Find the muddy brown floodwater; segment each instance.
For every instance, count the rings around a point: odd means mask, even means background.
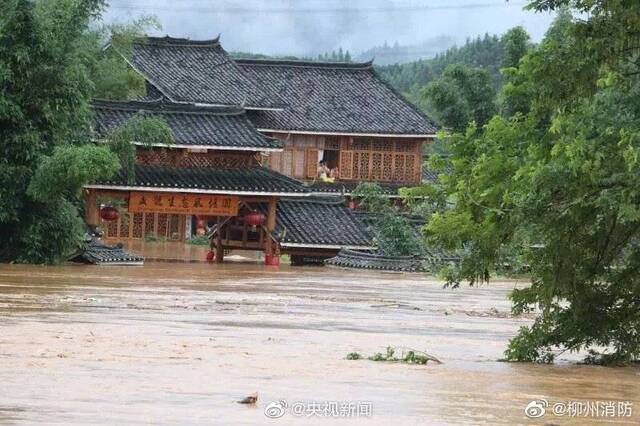
[[[532,318],[511,318],[506,294],[513,288],[527,283],[501,282],[477,288],[443,289],[441,282],[421,276],[350,271],[327,268],[291,268],[283,265],[278,271],[251,264],[192,264],[148,263],[143,267],[106,267],[84,266],[46,267],[0,265],[0,424],[331,424],[569,424],[640,424],[640,371],[637,367],[609,368],[577,365],[566,356],[555,366],[497,363],[509,338]],[[424,350],[442,360],[444,364],[408,365],[344,359],[349,352],[382,353],[387,345]],[[633,408],[632,417],[557,416],[550,412],[553,403],[628,401]],[[334,401],[372,411],[369,417],[345,410],[330,418],[313,411],[319,405]],[[545,416],[535,421],[524,416],[524,406],[536,399],[546,399],[550,405]],[[265,408],[271,401],[287,401],[286,413],[276,420],[264,416]],[[243,405],[235,402],[256,391],[259,395],[257,405]],[[310,417],[298,417],[292,407],[303,407]]]

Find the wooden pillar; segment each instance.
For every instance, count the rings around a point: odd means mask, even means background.
[[[221,223],[221,219],[219,215],[217,218],[216,247],[215,259],[216,263],[223,263],[224,251],[222,243],[222,230],[220,227]]]
[[[85,191],[85,220],[88,225],[98,226],[100,223],[100,218],[99,209],[97,205],[97,199],[95,191],[90,189]]]
[[[270,197],[268,204],[268,209],[267,214],[266,227],[268,231],[268,235],[265,236],[266,239],[265,244],[265,256],[272,256],[274,253],[273,242],[271,237],[275,229],[276,221],[276,215],[277,199],[274,197]]]

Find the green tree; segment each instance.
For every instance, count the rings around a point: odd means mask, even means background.
[[[174,136],[168,124],[161,118],[148,115],[144,113],[138,113],[133,117],[124,125],[116,129],[108,135],[107,140],[110,150],[117,155],[117,156],[130,184],[135,183],[135,159],[136,149],[135,142],[148,147],[162,145],[168,146],[174,143]]]
[[[370,183],[361,183],[353,190],[352,197],[357,200],[362,208],[366,209],[371,215],[372,231],[380,249],[387,256],[408,256],[419,255],[424,252],[420,237],[415,225],[395,207],[391,204],[389,199],[384,196],[384,191],[378,184]]]
[[[8,0],[3,3],[0,22],[0,165],[0,261],[55,262],[63,258],[80,240],[83,225],[79,213],[81,186],[89,180],[107,177],[114,173],[118,165],[117,158],[106,149],[90,146],[90,125],[92,117],[89,102],[96,87],[90,76],[99,59],[95,54],[99,47],[87,44],[90,24],[98,19],[104,6],[103,0],[60,0],[50,1]]]
[[[516,67],[521,59],[527,52],[530,46],[530,37],[523,27],[517,26],[507,31],[501,38],[501,43],[504,49],[504,55],[502,59],[502,68]]]
[[[469,121],[474,121],[480,126],[484,125],[495,112],[495,91],[489,73],[485,70],[458,64],[448,66],[441,77],[427,85],[422,93],[425,103],[442,125],[455,131],[459,131],[465,128]]]
[[[604,347],[599,362],[624,363],[640,357],[640,104],[640,67],[637,61],[637,45],[629,37],[640,32],[640,3],[628,1],[540,1],[530,2],[533,9],[542,10],[571,6],[588,15],[585,21],[573,21],[563,13],[539,46],[522,58],[512,74],[506,97],[518,94],[518,107],[514,113],[493,117],[481,132],[473,124],[464,132],[446,137],[451,153],[452,172],[442,178],[448,194],[455,202],[454,208],[433,215],[425,230],[430,243],[465,253],[460,266],[442,271],[449,285],[459,285],[463,280],[473,284],[488,280],[511,253],[515,253],[530,269],[532,285],[511,293],[514,314],[536,310],[538,315],[532,326],[521,328],[505,353],[508,360],[552,362],[556,351]]]
[[[89,77],[94,85],[94,98],[120,100],[137,98],[146,94],[146,83],[143,76],[128,65],[127,60],[131,60],[133,53],[133,42],[137,39],[144,36],[150,29],[161,29],[158,22],[154,17],[144,16],[131,22],[123,24],[102,25],[97,28],[88,31],[83,35],[84,49],[85,53],[97,58],[89,69]],[[102,47],[108,42],[107,48]]]

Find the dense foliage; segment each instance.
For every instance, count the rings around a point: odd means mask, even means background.
[[[457,131],[463,130],[470,121],[474,121],[479,125],[484,125],[493,115],[496,111],[495,102],[495,90],[492,84],[490,75],[486,70],[479,68],[473,68],[460,64],[448,66],[441,77],[430,83],[422,90],[422,95],[427,110],[432,111],[433,116],[443,127]]]
[[[491,77],[495,87],[499,87],[501,80],[500,69],[504,67],[507,60],[515,51],[514,46],[526,33],[520,26],[506,32],[502,37],[486,34],[482,37],[478,37],[472,40],[467,40],[465,44],[459,47],[455,46],[438,55],[431,59],[426,59],[404,64],[398,64],[378,67],[377,69],[382,77],[413,100],[423,87],[441,75],[448,66],[456,64],[466,65],[472,68],[481,68],[486,70]],[[525,45],[529,47],[529,38],[525,36]]]
[[[483,125],[493,114],[498,105],[496,98],[496,90],[500,88],[503,82],[502,69],[516,66],[521,57],[532,47],[527,32],[521,27],[514,27],[500,37],[487,35],[471,40],[461,47],[453,47],[431,59],[423,60],[406,64],[378,67],[380,74],[414,103],[444,127],[459,131],[471,120],[475,120],[479,125]]]
[[[93,98],[121,100],[126,99],[131,99],[142,96],[147,92],[144,77],[127,64],[126,60],[131,59],[133,52],[133,43],[135,39],[143,37],[149,29],[159,29],[159,24],[155,18],[143,16],[129,23],[123,24],[102,25],[87,31],[84,35],[86,52],[96,59],[90,69],[90,78],[94,85]],[[107,49],[102,47],[108,41]]]
[[[128,182],[132,184],[135,180],[135,163],[136,143],[146,146],[168,146],[174,143],[174,136],[166,121],[158,117],[148,116],[143,113],[138,113],[133,117],[124,125],[117,128],[108,135],[107,140],[110,150],[116,154],[127,177]]]
[[[361,183],[354,190],[351,196],[358,201],[360,207],[370,213],[371,230],[379,248],[385,254],[391,256],[413,256],[423,254],[423,245],[419,234],[415,225],[394,206],[390,202],[379,185],[372,183]]]
[[[534,325],[522,328],[505,353],[509,360],[550,362],[558,350],[600,349],[602,362],[627,362],[640,357],[640,106],[640,4],[634,1],[539,0],[531,3],[532,9],[541,10],[570,6],[587,13],[587,20],[574,20],[566,11],[561,13],[541,44],[508,70],[501,98],[505,108],[482,128],[472,123],[462,132],[446,136],[452,170],[443,180],[446,193],[456,203],[452,209],[434,214],[425,230],[430,241],[444,248],[466,253],[460,266],[443,271],[449,284],[485,282],[514,252],[530,271],[533,285],[512,292],[515,314],[539,309]]]
[[[111,176],[119,166],[117,157],[106,148],[91,145],[90,125],[92,117],[89,102],[97,93],[109,93],[116,86],[104,83],[117,66],[105,67],[101,38],[91,24],[96,22],[104,6],[103,0],[53,0],[49,1],[3,0],[0,19],[0,175],[0,261],[51,263],[62,259],[81,239],[83,224],[80,214],[82,185],[90,180]],[[126,79],[117,85],[128,92]]]

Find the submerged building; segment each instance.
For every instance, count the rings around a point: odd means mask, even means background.
[[[379,182],[392,195],[399,187],[419,184],[422,178],[422,146],[435,136],[436,128],[432,122],[377,76],[371,63],[332,63],[268,60],[233,60],[217,40],[197,41],[184,39],[147,37],[134,42],[130,65],[146,79],[147,95],[136,101],[94,101],[96,139],[103,138],[138,114],[158,117],[168,123],[176,142],[170,146],[137,144],[134,170],[123,170],[109,181],[95,182],[86,186],[87,223],[103,227],[106,239],[142,239],[148,236],[181,242],[206,230],[211,234],[217,260],[222,261],[225,250],[244,249],[265,251],[266,263],[277,263],[278,254],[285,252],[299,258],[303,256],[328,257],[345,248],[354,250],[373,249],[373,244],[363,225],[336,194],[347,197],[358,182]],[[120,200],[123,212],[113,221],[103,221],[99,212],[105,197]]]

